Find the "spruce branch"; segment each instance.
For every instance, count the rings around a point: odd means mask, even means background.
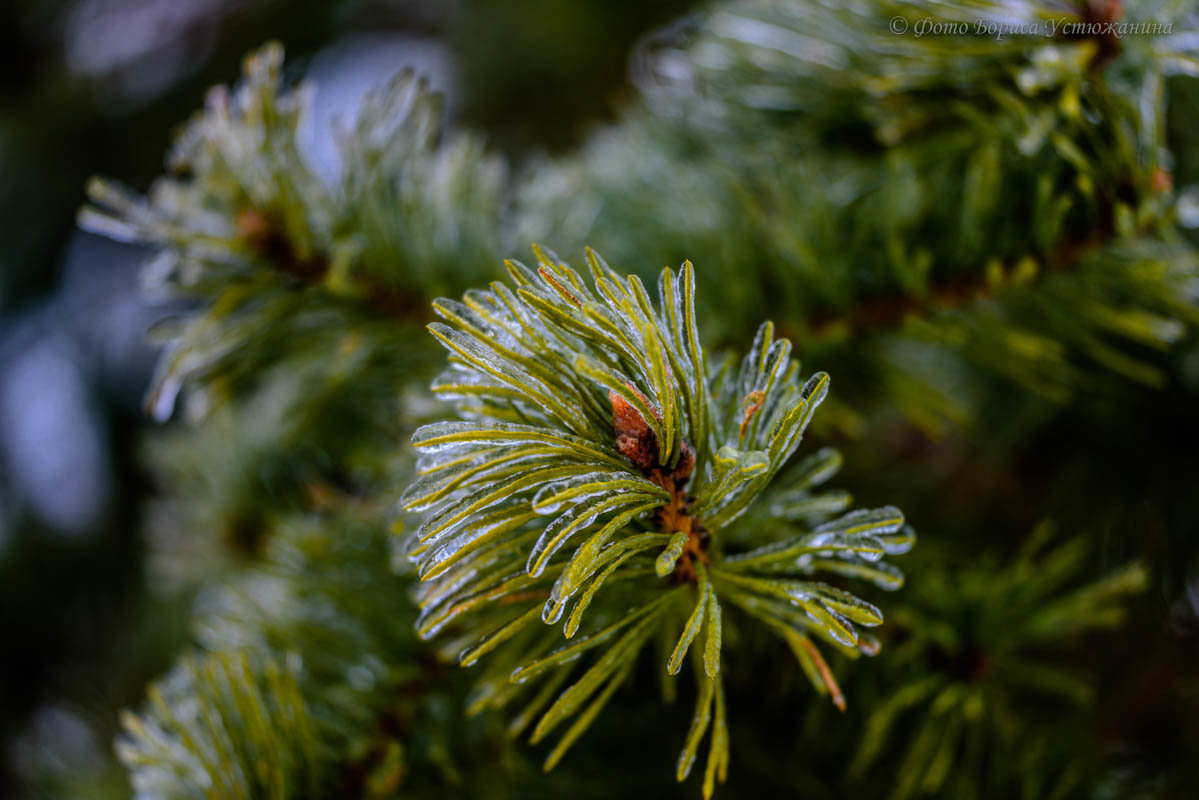
[[[1086,558],[1091,549],[1084,536],[1062,540],[1048,522],[1035,529],[1018,552],[1005,564],[989,553],[967,565],[944,560],[921,569],[924,579],[892,614],[893,631],[899,639],[884,667],[892,671],[869,717],[849,771],[856,779],[888,762],[896,764],[890,800],[904,800],[918,796],[981,796],[984,787],[1015,793],[1020,780],[1048,776],[1036,796],[1064,796],[1080,777],[1076,769],[1062,771],[1045,761],[1054,758],[1078,768],[1087,758],[1085,752],[1060,752],[1052,737],[1070,720],[1061,711],[1090,707],[1095,693],[1086,669],[1063,664],[1062,648],[1091,632],[1118,627],[1126,618],[1129,599],[1146,588],[1149,576],[1145,567],[1135,562],[1096,579],[1087,575]],[[1036,704],[1052,709],[1041,726],[1012,719],[1010,708],[1031,708]],[[900,729],[920,731],[916,736],[899,735]]]
[[[1158,385],[1156,358],[1195,324],[1196,253],[1177,233],[1160,73],[1195,70],[1179,40],[1141,41],[899,41],[881,29],[889,7],[924,14],[915,3],[869,3],[862,9],[739,1],[711,14],[684,55],[696,93],[632,118],[524,188],[523,237],[598,241],[630,262],[677,263],[686,252],[704,252],[707,271],[663,272],[656,303],[639,280],[619,277],[589,250],[590,283],[543,250],[536,270],[509,264],[511,282],[436,303],[432,333],[452,354],[433,392],[458,404],[458,419],[421,428],[414,440],[423,460],[403,502],[424,519],[407,546],[420,574],[418,632],[478,674],[470,709],[511,708],[510,734],[561,735],[544,760],[553,769],[631,678],[650,640],[666,697],[688,661],[698,694],[675,773],[687,778],[705,745],[704,796],[727,774],[736,699],[723,683],[725,666],[749,665],[748,627],[776,633],[817,692],[847,707],[830,652],[852,658],[879,652],[880,609],[845,590],[851,580],[896,590],[904,576],[884,558],[910,549],[914,536],[896,508],[851,511],[848,494],[824,488],[841,463],[828,448],[791,463],[803,432],[828,390],[823,372],[801,381],[786,333],[813,363],[842,363],[875,394],[924,424],[962,398],[939,393],[928,353],[980,366],[1065,402],[1109,372]],[[489,275],[502,193],[502,166],[469,137],[442,142],[439,102],[409,75],[369,100],[353,126],[341,131],[342,169],[332,181],[312,170],[298,142],[308,96],[280,88],[277,49],[252,59],[242,88],[218,92],[179,142],[175,176],[157,183],[149,200],[97,183],[86,226],[158,248],[149,282],[200,300],[204,310],[158,332],[174,344],[153,405],[165,417],[184,386],[212,447],[177,446],[195,460],[179,484],[210,482],[189,504],[244,537],[257,565],[204,597],[197,630],[202,651],[164,681],[120,745],[142,794],[155,797],[388,796],[428,769],[449,780],[445,758],[414,749],[407,722],[444,734],[446,684],[425,679],[441,670],[410,634],[409,586],[390,574],[377,498],[397,470],[391,443],[417,414],[407,388],[432,362],[412,340],[413,323],[426,320],[425,291],[456,293]],[[1075,592],[1059,581],[1082,571],[1074,544],[1014,569],[940,567],[899,617],[908,640],[882,637],[902,678],[885,686],[872,721],[854,769],[878,771],[883,752],[902,761],[895,792],[969,796],[977,743],[994,733],[1000,771],[1035,759],[1004,703],[1041,694],[1082,701],[1088,687],[1043,656],[1059,641],[1119,619],[1121,598],[1145,581],[1136,567]],[[731,341],[765,296],[781,326],[763,325],[743,360],[713,358],[701,348],[697,321]],[[1048,6],[986,2],[947,6],[951,12],[1042,14]],[[895,721],[919,718],[932,733],[895,745]],[[804,48],[770,47],[803,28]],[[344,489],[353,508],[330,508]]]
[[[282,48],[272,43],[246,57],[243,81],[237,88],[214,87],[204,109],[182,131],[167,162],[172,174],[157,181],[145,199],[99,178],[88,186],[92,203],[80,212],[81,227],[112,238],[149,245],[157,252],[145,271],[152,291],[194,298],[204,305],[202,312],[161,330],[173,353],[164,362],[151,407],[160,418],[170,413],[180,387],[188,383],[234,390],[297,348],[298,339],[341,345],[322,334],[332,327],[353,335],[355,348],[380,353],[410,352],[394,322],[423,322],[426,297],[444,291],[458,291],[488,273],[498,235],[505,165],[469,136],[443,136],[441,100],[412,70],[401,73],[385,87],[368,94],[352,124],[337,128],[339,167],[332,177],[319,174],[302,142],[312,100],[309,86],[289,91],[282,85]]]
[[[1125,37],[1118,53],[1094,37],[980,35],[973,29],[980,19],[1059,27],[1099,11],[1047,3],[972,2],[937,5],[877,0],[858,6],[742,0],[712,7],[676,45],[650,52],[642,82],[647,102],[553,169],[543,169],[520,188],[522,235],[563,248],[593,242],[616,260],[673,263],[689,252],[707,255],[705,296],[720,298],[718,340],[748,322],[732,315],[763,304],[812,365],[849,362],[845,373],[868,376],[864,387],[841,385],[855,407],[865,411],[877,385],[895,386],[886,396],[920,426],[935,429],[971,413],[949,390],[966,370],[999,375],[1058,402],[1077,400],[1114,375],[1155,386],[1163,380],[1158,352],[1173,347],[1196,325],[1194,250],[1180,237],[1165,122],[1167,106],[1163,75],[1195,75],[1196,57],[1185,10],[1178,4],[1128,3],[1124,19],[1173,25],[1173,34]],[[891,18],[960,24],[966,34],[898,35],[887,27]],[[1069,287],[1070,304],[1045,303],[1037,296],[1064,294],[1046,283]]]
[[[453,762],[471,752],[477,742],[457,722],[453,709],[463,695],[434,656],[412,633],[413,616],[408,599],[409,583],[390,572],[388,530],[375,522],[359,522],[335,499],[323,512],[275,516],[260,564],[207,586],[198,599],[195,626],[198,652],[185,657],[149,690],[149,701],[141,713],[123,715],[124,733],[116,746],[139,798],[202,798],[391,797],[400,788],[410,796],[436,795],[448,785],[466,789]]]
[[[867,580],[886,590],[901,586],[903,576],[882,558],[909,550],[915,535],[892,507],[835,515],[849,504],[845,494],[814,491],[837,470],[839,455],[824,450],[780,476],[829,386],[822,372],[801,382],[788,340],[775,338],[772,323],[763,324],[741,362],[710,362],[700,345],[692,264],[661,272],[656,305],[638,277],[621,278],[592,250],[586,252],[591,284],[548,251],[536,248],[537,269],[508,261],[511,283],[467,292],[462,301],[438,299],[431,333],[450,351],[450,367],[433,385],[435,395],[458,403],[460,419],[424,425],[412,439],[421,456],[417,478],[404,495],[404,508],[422,515],[408,550],[421,575],[419,632],[424,636],[456,631],[448,646],[467,667],[488,657],[474,708],[509,706],[535,682],[544,686],[517,717],[516,734],[531,725],[533,743],[573,719],[545,764],[551,769],[627,677],[646,641],[663,632],[677,641],[664,667],[673,676],[691,656],[699,690],[694,720],[678,762],[677,779],[687,778],[704,735],[712,733],[702,792],[709,797],[728,765],[727,711],[720,677],[726,606],[770,627],[789,643],[814,686],[844,708],[843,696],[814,639],[850,656],[877,653],[878,640],[858,628],[882,624],[881,611],[842,588],[808,578],[817,573]],[[582,655],[591,656],[590,666],[551,702]],[[563,624],[563,634],[536,623]]]
[[[318,748],[313,721],[299,693],[294,663],[289,666],[271,660],[255,665],[247,654],[219,654],[183,661],[170,675],[149,690],[153,716],[141,717],[126,712],[122,719],[129,736],[117,744],[118,755],[131,771],[134,789],[139,797],[182,798],[283,798],[315,793],[319,776],[313,772]],[[287,747],[278,747],[280,732],[289,739]]]
[[[318,174],[301,142],[312,93],[281,86],[282,49],[270,45],[247,59],[243,83],[236,90],[214,89],[204,112],[186,127],[169,162],[173,174],[157,181],[146,199],[98,180],[80,222],[93,231],[154,248],[145,276],[152,289],[196,300],[200,308],[159,326],[155,333],[169,344],[149,405],[159,419],[170,415],[180,395],[187,420],[202,426],[176,432],[154,452],[189,531],[164,554],[207,579],[196,624],[201,652],[165,678],[140,716],[130,716],[121,751],[139,793],[148,797],[233,797],[390,796],[399,784],[410,794],[430,772],[442,786],[460,779],[447,755],[464,747],[445,709],[460,700],[453,687],[430,678],[441,670],[412,634],[407,582],[390,572],[387,529],[374,502],[382,486],[410,469],[395,445],[412,425],[410,384],[427,380],[433,363],[426,349],[413,344],[412,327],[425,318],[426,292],[457,290],[489,271],[496,243],[503,166],[470,137],[443,137],[440,101],[410,72],[366,98],[352,126],[337,131],[341,166],[333,177]],[[211,540],[221,538],[242,554],[231,577],[215,580]]]

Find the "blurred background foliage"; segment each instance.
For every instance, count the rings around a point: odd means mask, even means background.
[[[847,454],[838,482],[862,505],[898,504],[921,531],[921,544],[903,565],[910,581],[883,629],[884,656],[839,672],[851,709],[845,716],[818,702],[783,649],[755,641],[764,659],[728,670],[734,766],[723,796],[861,797],[879,774],[892,796],[1190,798],[1199,750],[1199,566],[1194,507],[1199,379],[1194,282],[1114,295],[1150,300],[1189,324],[1147,328],[1113,351],[1062,323],[1081,288],[1055,274],[1019,294],[1059,236],[1114,235],[1126,210],[1155,242],[1092,253],[1087,291],[1130,262],[1193,264],[1199,217],[1199,81],[1181,71],[1159,80],[1167,114],[1144,147],[1144,131],[1099,127],[1090,190],[1067,143],[1032,165],[1000,147],[978,162],[978,130],[1005,136],[1028,109],[971,102],[970,79],[1002,75],[1023,56],[1017,44],[984,46],[982,55],[886,37],[889,13],[922,14],[919,4],[873,2],[875,48],[860,48],[835,4],[738,3],[713,23],[694,2],[301,0],[13,0],[0,11],[0,642],[0,797],[126,797],[131,786],[111,754],[121,708],[143,708],[147,681],[176,699],[199,686],[220,699],[242,658],[259,674],[286,674],[286,658],[254,661],[281,642],[318,656],[330,640],[277,589],[320,596],[326,583],[285,583],[330,547],[357,486],[399,491],[405,456],[338,475],[370,438],[400,441],[395,419],[357,418],[338,393],[304,395],[317,377],[346,362],[387,389],[426,367],[387,359],[420,329],[380,330],[344,311],[367,342],[348,363],[344,340],[273,366],[261,391],[208,411],[200,427],[150,428],[144,402],[159,352],[144,332],[189,301],[144,298],[137,271],[149,251],[79,231],[74,220],[90,176],[103,173],[141,192],[164,170],[163,155],[210,85],[236,83],[243,54],[271,38],[286,46],[285,82],[313,79],[312,130],[354,111],[365,91],[412,65],[445,94],[450,130],[476,132],[491,155],[509,160],[497,186],[517,189],[494,265],[541,239],[572,261],[593,243],[618,269],[650,272],[689,256],[706,275],[710,325],[722,342],[741,342],[767,313],[797,340],[806,371],[828,369],[839,410],[823,411],[816,437]],[[525,747],[506,746],[490,718],[461,722],[466,683],[451,673],[422,701],[434,660],[388,670],[293,707],[272,687],[253,689],[279,709],[308,708],[353,757],[342,780],[362,796],[386,796],[410,752],[412,793],[452,786],[470,796],[682,796],[655,753],[628,753],[627,730],[685,725],[685,702],[661,714],[622,691],[576,755],[546,779]],[[1131,40],[1110,84],[1091,94],[1089,64],[1039,64],[1055,92],[1039,109],[1047,135],[1133,113],[1143,66],[1158,57]],[[850,50],[831,73],[815,59],[758,59],[746,19],[779,22],[775,12]],[[342,648],[408,648],[407,618],[379,619],[370,605],[342,609],[355,624],[334,627]],[[365,551],[349,552],[327,584],[388,578],[378,527],[367,526]],[[1084,199],[1060,230],[1026,201],[1038,175],[1057,170],[1055,188]],[[899,291],[919,313],[864,325],[854,310]],[[1147,19],[1172,15],[1199,37],[1183,3],[1127,3]],[[924,281],[963,274],[987,290],[938,296]],[[899,76],[886,103],[863,91],[881,64]],[[1007,188],[991,207],[971,208],[967,182]],[[384,726],[359,741],[357,708]],[[318,135],[308,152],[319,169],[332,147]],[[473,280],[468,269],[442,287],[456,294]],[[1130,157],[1138,164],[1132,187],[1117,186]],[[1062,99],[1081,84],[1083,115]],[[1006,336],[1018,323],[1047,338]],[[387,510],[354,508],[354,515],[377,521]],[[391,723],[436,735],[397,736]],[[691,49],[697,28],[716,32]]]

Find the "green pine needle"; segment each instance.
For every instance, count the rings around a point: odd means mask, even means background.
[[[888,590],[901,584],[899,573],[881,558],[909,550],[915,537],[894,507],[857,511],[829,520],[848,504],[845,494],[813,491],[838,469],[840,455],[824,449],[779,477],[830,384],[823,372],[802,381],[789,344],[765,322],[737,369],[711,369],[697,329],[694,267],[662,270],[655,303],[638,277],[620,277],[589,249],[589,282],[547,250],[535,249],[537,268],[509,261],[510,282],[466,293],[462,301],[438,300],[433,307],[444,320],[428,327],[450,353],[450,367],[433,385],[437,396],[457,403],[460,418],[425,425],[412,437],[421,459],[403,506],[422,517],[408,550],[422,577],[420,633],[429,637],[451,626],[465,645],[462,664],[484,664],[480,708],[503,705],[520,694],[495,688],[507,673],[518,686],[562,678],[584,654],[593,659],[551,704],[544,689],[518,719],[521,730],[540,714],[531,734],[535,743],[572,719],[545,766],[556,765],[625,680],[645,643],[664,629],[677,642],[663,668],[674,675],[693,651],[701,688],[695,719],[679,761],[678,779],[687,777],[704,733],[717,720],[704,779],[705,795],[726,772],[728,740],[721,673],[725,599],[795,642],[818,692],[836,684],[811,637],[852,655],[877,653],[877,641],[858,629],[882,624],[878,608],[839,588],[806,578],[816,572],[862,576]],[[546,627],[530,624],[538,610]],[[562,634],[551,628],[565,617]]]

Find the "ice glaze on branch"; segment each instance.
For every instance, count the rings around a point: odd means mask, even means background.
[[[537,249],[538,269],[509,262],[513,287],[500,283],[433,306],[444,322],[429,327],[450,353],[450,367],[433,385],[438,396],[459,402],[459,419],[424,426],[412,439],[422,458],[403,505],[423,518],[408,547],[422,577],[420,631],[425,637],[452,630],[462,665],[484,664],[478,708],[507,706],[537,677],[544,687],[520,719],[537,742],[566,720],[574,720],[545,763],[553,767],[629,675],[638,654],[655,633],[677,640],[664,666],[676,675],[691,656],[699,689],[695,718],[677,767],[679,781],[687,777],[706,731],[713,731],[703,786],[708,796],[727,765],[728,732],[720,669],[726,603],[780,634],[815,687],[843,708],[845,699],[813,640],[819,639],[851,657],[878,652],[878,640],[858,628],[882,624],[879,609],[840,588],[806,578],[821,572],[898,588],[903,576],[882,558],[909,549],[915,536],[894,507],[855,512],[831,519],[848,500],[812,492],[836,470],[836,454],[821,452],[779,477],[829,386],[823,372],[801,382],[787,340],[775,339],[773,324],[763,323],[738,368],[728,359],[710,365],[698,338],[693,266],[662,270],[655,304],[639,278],[619,276],[589,250],[590,283],[548,251]],[[583,654],[596,656],[580,675],[573,668]],[[564,620],[562,633],[546,627]]]

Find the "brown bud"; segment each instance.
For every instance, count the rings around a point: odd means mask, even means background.
[[[238,236],[262,258],[268,261],[278,270],[301,280],[310,281],[321,279],[329,267],[328,259],[321,253],[304,255],[297,250],[282,226],[273,215],[251,208],[245,208],[237,213],[234,223]]]
[[[686,442],[682,442],[682,450],[678,462],[672,476],[680,485],[690,477],[693,472],[695,464],[695,451]]]
[[[244,208],[236,214],[234,222],[238,235],[253,246],[258,247],[269,240],[275,234],[275,227],[267,215],[253,208]]]
[[[1152,174],[1152,185],[1154,190],[1159,193],[1165,193],[1171,191],[1173,187],[1173,182],[1171,173],[1159,166],[1155,168]]]
[[[615,442],[617,450],[639,469],[645,470],[651,468],[656,461],[658,446],[654,432],[638,410],[613,390],[608,394],[613,408],[613,423],[615,431]],[[647,399],[635,387],[629,386],[631,390],[652,409]]]

